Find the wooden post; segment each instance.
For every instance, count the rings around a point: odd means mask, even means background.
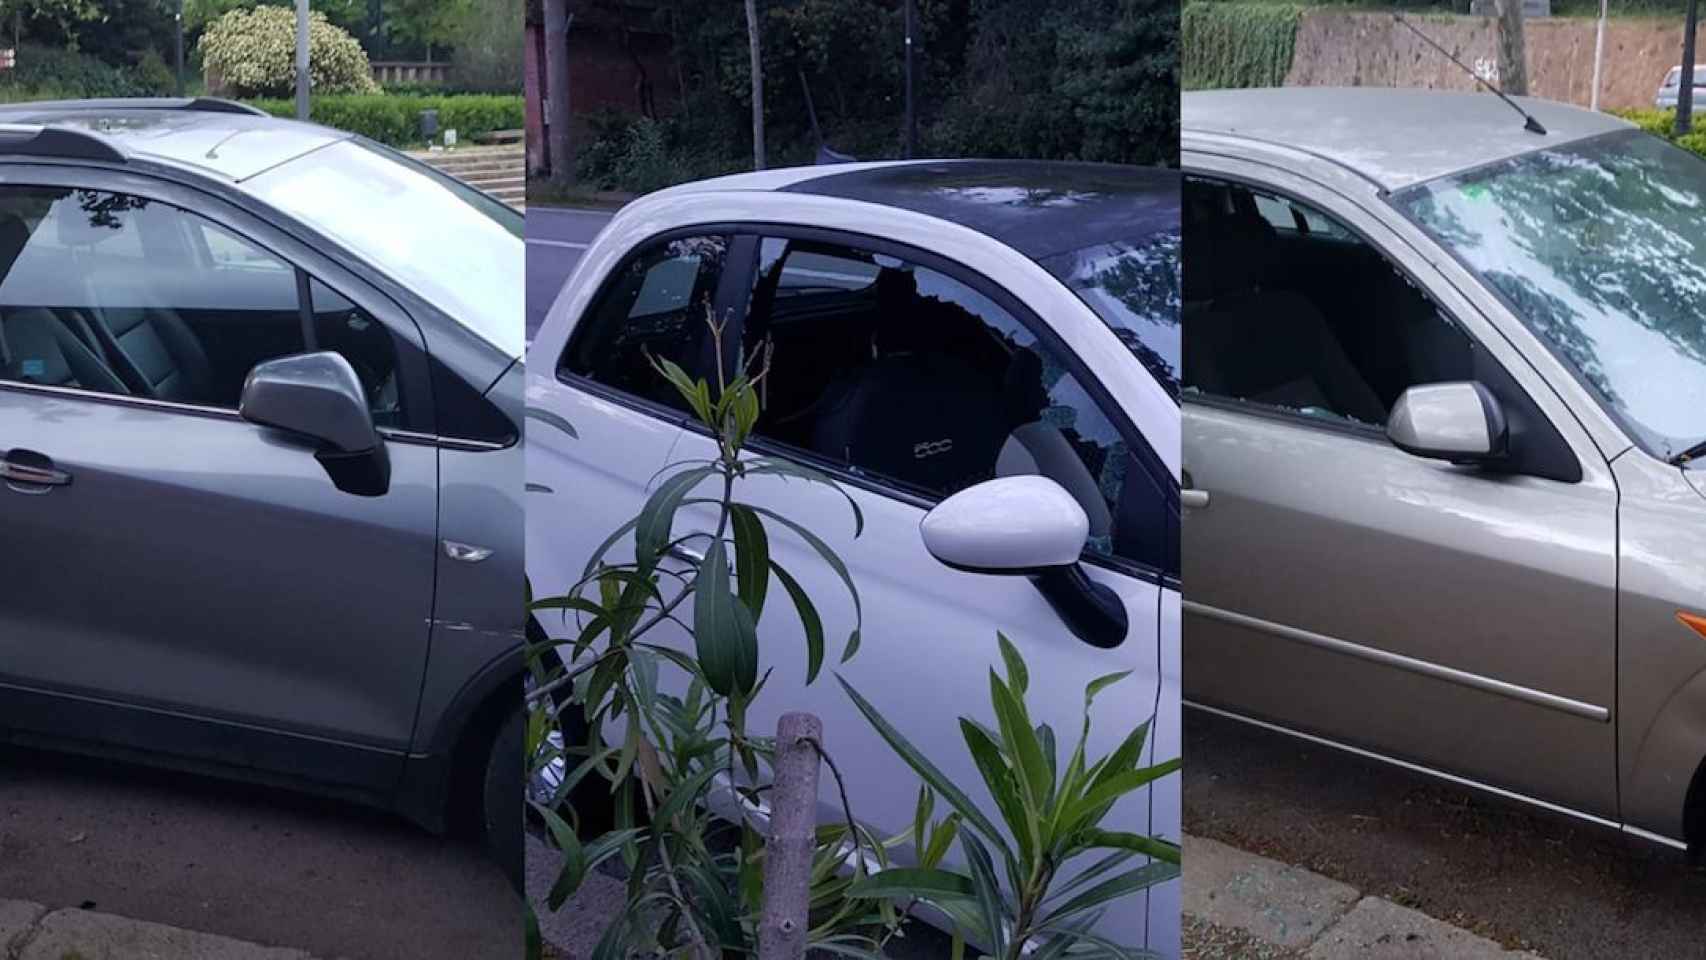
[[[820,759],[812,740],[821,743],[822,725],[818,717],[807,713],[787,713],[778,721],[773,769],[775,778],[770,797],[770,828],[764,872],[764,894],[759,927],[759,960],[803,960],[807,935],[811,867],[815,846],[816,820]]]

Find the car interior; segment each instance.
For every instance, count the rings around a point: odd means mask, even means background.
[[[1312,208],[1233,183],[1189,177],[1185,186],[1185,269],[1186,383],[1197,392],[1297,410],[1303,413],[1380,427],[1397,398],[1412,385],[1475,378],[1471,340],[1378,251]]]
[[[9,379],[206,406],[236,408],[248,373],[260,362],[305,351],[296,271],[215,227],[148,200],[101,192],[25,188],[0,205],[0,374]],[[316,347],[341,352],[358,371],[380,425],[400,425],[402,411],[394,348],[386,329],[334,293],[313,282]]]

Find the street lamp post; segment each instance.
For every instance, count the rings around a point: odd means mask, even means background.
[[[175,24],[175,57],[176,79],[175,95],[179,97],[184,96],[185,90],[183,38],[183,0],[178,0],[177,9],[174,16]]]
[[[309,120],[310,108],[309,0],[296,0],[296,49],[295,56],[296,70],[295,103],[297,120]]]
[[[1686,25],[1676,121],[1676,131],[1679,136],[1693,133],[1694,88],[1697,81],[1695,68],[1697,61],[1697,39],[1699,27],[1699,0],[1690,0]]]

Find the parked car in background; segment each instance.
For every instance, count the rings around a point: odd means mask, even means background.
[[[230,101],[178,99],[17,104],[0,107],[0,533],[0,737],[336,795],[397,810],[429,829],[444,829],[452,801],[466,801],[509,868],[519,870],[520,703],[522,219],[510,209],[393,151],[337,130],[271,118]]]
[[[1682,68],[1679,66],[1672,69],[1661,86],[1656,99],[1657,108],[1663,110],[1673,110],[1678,108],[1681,85]],[[1694,102],[1697,108],[1706,109],[1706,65],[1695,66],[1694,95]]]
[[[997,630],[1006,633],[1031,665],[1031,716],[1062,731],[1079,728],[1087,682],[1114,671],[1134,670],[1117,699],[1099,701],[1089,755],[1104,753],[1153,716],[1145,763],[1177,757],[1178,495],[1178,175],[1171,171],[1093,165],[964,161],[848,165],[771,171],[691,184],[644,197],[619,213],[583,255],[530,346],[528,369],[528,574],[537,593],[572,584],[614,526],[638,512],[665,466],[715,455],[716,446],[653,367],[654,356],[714,382],[718,357],[706,317],[724,319],[727,350],[772,344],[773,357],[751,449],[829,472],[861,506],[866,528],[857,538],[835,492],[772,475],[743,478],[738,497],[810,527],[843,559],[864,600],[861,652],[838,669],[955,782],[989,805],[956,719],[983,711]],[[806,687],[806,647],[798,619],[772,615],[759,622],[767,682],[748,719],[754,729],[773,729],[782,710],[810,710],[822,718],[857,815],[886,836],[901,833],[915,814],[915,777],[832,682]],[[1178,882],[1148,890],[1146,908],[1110,913],[1101,931],[1118,942],[1178,953]],[[1117,804],[1106,828],[1180,838],[1179,777],[1173,775]],[[802,540],[778,530],[769,549],[814,598],[845,596],[837,577]],[[1083,541],[1078,562],[1010,555],[1002,566],[1027,577],[997,576],[980,547],[1022,528],[1037,542]],[[952,494],[988,535],[930,540],[921,528],[937,505]],[[675,531],[712,530],[710,507],[683,507]],[[547,616],[529,626],[556,640],[572,636],[574,622]],[[985,482],[1021,474],[1045,477],[1014,501],[1014,488]],[[824,810],[840,813],[833,780],[824,778]],[[1061,503],[1076,504],[1088,524],[1073,531]],[[851,617],[845,604],[824,606],[825,621]],[[684,630],[663,641],[692,647]]]
[[[1675,848],[1706,846],[1706,328],[1705,161],[1610,116],[1543,101],[1518,100],[1542,134],[1493,96],[1410,90],[1315,88],[1187,93],[1183,101],[1185,200],[1185,671],[1187,703],[1545,808]]]

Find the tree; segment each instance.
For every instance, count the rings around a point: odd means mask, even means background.
[[[1526,69],[1526,48],[1524,30],[1524,0],[1496,0],[1496,8],[1498,15],[1498,53],[1499,85],[1505,93],[1515,96],[1527,96],[1529,87]]]
[[[763,80],[757,0],[745,0],[745,8],[748,34],[752,100],[752,122],[754,146],[754,170],[766,169]]]
[[[468,0],[389,0],[384,5],[385,29],[389,40],[399,40],[409,48],[417,48],[423,51],[427,61],[431,62],[434,47],[446,47],[455,45],[461,33],[461,28],[473,4]]]
[[[1693,93],[1696,81],[1695,70],[1697,59],[1697,40],[1699,25],[1699,0],[1689,0],[1681,67],[1682,71],[1678,96],[1678,109],[1675,127],[1679,136],[1692,133],[1694,100]]]
[[[546,60],[546,94],[545,98],[549,159],[552,180],[564,186],[573,182],[576,164],[570,130],[571,116],[570,103],[568,33],[572,15],[568,9],[568,0],[544,0],[544,17]]]

